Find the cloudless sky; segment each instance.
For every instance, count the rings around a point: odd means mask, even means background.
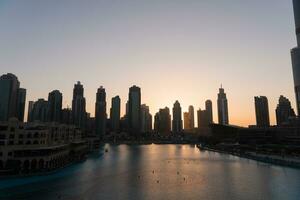
[[[172,109],[175,100],[179,100],[185,112],[189,105],[194,105],[195,109],[203,108],[206,99],[213,100],[214,122],[218,120],[216,102],[218,89],[222,83],[228,98],[230,123],[245,126],[255,123],[254,96],[263,95],[268,97],[272,125],[275,124],[275,108],[280,95],[285,95],[294,103],[293,81],[290,54],[290,49],[296,46],[292,5],[292,0],[102,0],[0,0],[0,74],[11,72],[18,76],[22,86],[27,89],[27,100],[36,100],[40,98],[46,98],[51,90],[58,89],[63,93],[63,107],[71,105],[72,91],[75,82],[79,80],[84,85],[87,102],[87,111],[94,115],[95,95],[97,88],[103,84],[107,92],[108,112],[111,104],[111,96],[120,95],[122,103],[122,115],[125,111],[125,103],[128,97],[128,88],[134,84],[142,87],[142,102],[150,106],[150,110],[153,115],[161,108],[167,106]]]

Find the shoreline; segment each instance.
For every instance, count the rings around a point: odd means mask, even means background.
[[[243,153],[232,152],[203,146],[197,145],[197,148],[201,151],[209,151],[224,154],[235,156],[251,160],[269,164],[280,166],[288,167],[298,169],[300,169],[300,158],[291,160],[293,159],[288,160],[287,158],[282,158],[274,157],[277,155],[275,155],[255,154],[255,152]]]

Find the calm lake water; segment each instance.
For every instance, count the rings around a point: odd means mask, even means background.
[[[199,151],[196,147],[188,145],[106,145],[100,151],[100,153],[89,158],[84,162],[76,164],[50,175],[4,180],[0,180],[0,199],[66,199],[70,200],[83,199],[128,199],[132,200],[139,199],[197,199],[214,200],[218,199],[239,200],[247,199],[252,200],[257,199],[300,200],[300,170],[270,165],[233,156],[205,151]],[[108,153],[104,153],[104,149],[108,149]]]

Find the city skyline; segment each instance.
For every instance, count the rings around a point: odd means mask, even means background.
[[[293,87],[292,70],[289,50],[296,45],[296,38],[294,32],[294,22],[292,10],[292,2],[270,1],[253,1],[246,4],[230,1],[226,5],[221,2],[219,7],[214,1],[208,2],[175,3],[172,9],[168,7],[171,3],[141,2],[135,5],[138,9],[137,13],[130,13],[130,8],[120,2],[115,4],[94,2],[81,8],[80,2],[74,2],[71,7],[67,2],[61,4],[49,2],[43,5],[35,2],[17,3],[12,1],[1,3],[1,13],[2,19],[11,18],[10,24],[0,19],[4,31],[0,35],[1,41],[8,49],[2,49],[0,56],[1,74],[11,72],[17,75],[23,87],[27,89],[26,110],[27,114],[28,101],[35,101],[39,98],[47,99],[48,93],[56,89],[63,93],[63,107],[71,106],[73,84],[79,80],[84,85],[87,110],[93,117],[95,108],[95,92],[101,84],[106,88],[108,100],[117,95],[123,100],[127,99],[128,88],[133,85],[137,85],[142,88],[142,104],[146,103],[150,109],[150,113],[154,115],[159,109],[166,106],[170,108],[175,100],[179,101],[183,111],[188,110],[188,105],[193,105],[196,111],[202,106],[206,99],[212,99],[214,121],[217,121],[216,92],[221,82],[226,89],[229,111],[229,120],[230,124],[247,126],[255,123],[255,114],[252,96],[263,95],[268,97],[269,103],[271,125],[276,123],[275,110],[279,96],[283,95],[291,100],[292,106],[296,111]],[[109,19],[105,21],[97,14],[101,8],[125,8],[123,13],[103,13]],[[147,24],[158,23],[154,31],[148,28],[133,35],[128,27],[135,29],[143,23]],[[78,18],[82,17],[78,24],[88,29],[93,28],[90,34],[85,31],[81,31],[72,23],[66,27],[61,26]],[[249,8],[255,9],[256,16],[252,16],[249,12],[242,13],[235,7],[243,11]],[[124,100],[121,106],[121,116],[125,114]],[[19,23],[24,23],[29,28],[20,29]],[[101,26],[110,27],[107,32],[97,27]],[[23,37],[11,33],[14,31],[23,33]],[[140,20],[134,22],[135,14],[140,15]],[[42,26],[47,22],[52,25],[48,28]],[[150,9],[142,15],[144,6]],[[64,21],[58,22],[63,16],[68,16]],[[205,12],[216,9],[216,14]],[[124,35],[117,34],[121,29],[124,30]],[[111,103],[107,101],[107,114]],[[50,32],[45,39],[44,35],[46,30]],[[234,19],[239,11],[240,19]],[[39,8],[41,12],[31,12]],[[74,33],[68,41],[69,33]],[[148,39],[152,44],[142,41]],[[269,13],[263,13],[268,7]],[[91,13],[86,12],[93,7]],[[57,15],[54,19],[52,11]],[[22,44],[28,48],[20,48]],[[166,20],[159,23],[158,19]],[[179,24],[183,29],[176,28]],[[113,59],[114,54],[119,60]],[[184,77],[190,72],[189,78]],[[50,12],[44,11],[50,7]],[[225,22],[228,28],[221,24]],[[57,46],[62,50],[57,52]],[[13,8],[17,12],[10,12]],[[156,5],[162,6],[159,10]],[[107,36],[112,32],[112,37]],[[276,84],[279,79],[281,84]],[[60,6],[67,9],[59,9]],[[115,20],[121,20],[118,24]],[[178,79],[182,80],[179,85]],[[185,37],[190,36],[191,40]],[[36,38],[37,42],[32,43]],[[36,18],[37,13],[40,18]],[[126,42],[124,38],[131,42]]]

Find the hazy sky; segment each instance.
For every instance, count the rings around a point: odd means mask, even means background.
[[[95,94],[98,87],[102,84],[107,90],[108,111],[111,104],[111,96],[120,95],[122,103],[122,114],[125,109],[124,105],[128,97],[128,88],[134,84],[142,87],[142,103],[148,104],[153,115],[160,108],[167,106],[171,108],[178,98],[185,112],[189,105],[194,105],[195,109],[204,108],[205,99],[213,100],[214,121],[217,121],[216,102],[218,90],[222,82],[228,97],[230,123],[241,125],[255,124],[254,95],[266,95],[269,100],[271,123],[275,123],[275,107],[281,94],[289,98],[294,103],[293,81],[290,54],[290,49],[296,46],[292,5],[292,0],[104,0],[28,0],[24,1],[14,0],[0,0],[0,74],[11,72],[18,76],[22,87],[27,88],[27,100],[36,100],[41,97],[46,99],[50,90],[59,89],[63,94],[63,106],[71,105],[72,91],[75,81],[80,80],[84,85],[88,111],[94,115]]]

